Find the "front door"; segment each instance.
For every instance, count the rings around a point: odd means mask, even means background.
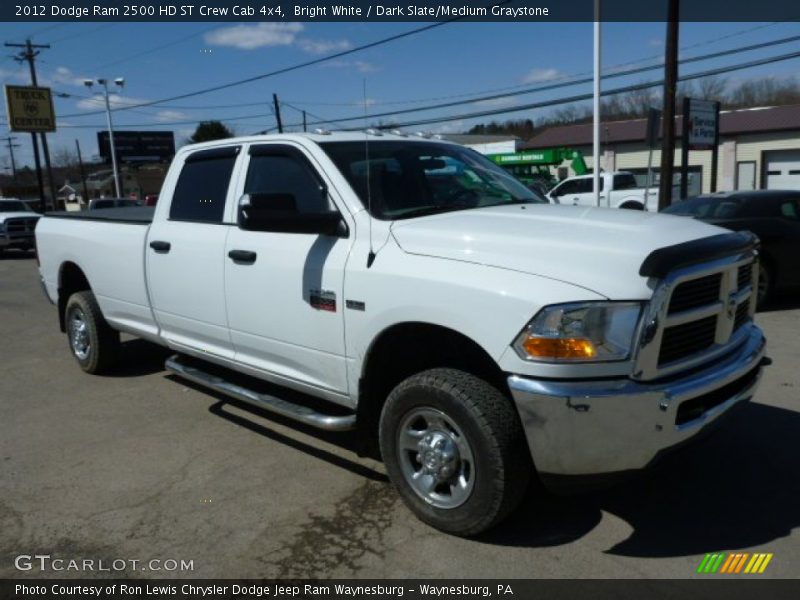
[[[282,383],[308,385],[339,394],[346,394],[348,389],[345,364],[343,297],[344,273],[351,238],[316,234],[245,230],[233,226],[227,239],[225,254],[225,283],[229,327],[237,362],[275,375]],[[276,206],[262,206],[261,209],[284,209],[289,204],[299,212],[317,213],[338,209],[327,182],[309,158],[297,147],[285,144],[260,144],[249,148],[249,163],[241,192]]]

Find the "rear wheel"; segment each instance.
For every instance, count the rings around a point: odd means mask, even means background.
[[[433,369],[410,377],[398,385],[390,394],[383,409],[380,422],[380,440],[382,456],[390,478],[408,507],[423,521],[443,531],[464,536],[475,535],[497,524],[517,506],[527,488],[532,466],[517,413],[511,402],[490,384],[468,373],[452,369]]]
[[[108,370],[116,360],[120,344],[119,333],[111,328],[104,319],[92,291],[82,291],[74,294],[68,299],[65,310],[65,321],[70,349],[81,368],[87,373],[98,374]]]

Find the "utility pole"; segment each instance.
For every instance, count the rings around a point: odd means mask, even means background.
[[[659,196],[658,203],[659,211],[667,207],[672,203],[672,185],[674,165],[675,132],[676,95],[678,72],[678,52],[679,18],[680,13],[679,0],[669,0],[668,6],[664,86],[663,99],[663,129]],[[682,143],[687,144],[685,138]]]
[[[304,110],[302,111],[303,125],[303,131],[306,132],[307,132],[307,124],[306,111]]]
[[[32,84],[34,87],[38,86],[37,77],[35,67],[35,59],[39,54],[41,49],[50,49],[50,44],[32,44],[29,37],[24,44],[5,43],[5,47],[12,47],[25,48],[14,58],[19,62],[28,61]],[[53,208],[55,208],[55,197],[56,191],[53,176],[46,133],[42,132],[41,137],[42,147],[51,195]],[[36,134],[32,133],[35,160],[43,209],[46,210],[46,201],[43,188],[38,152],[38,145],[36,141]]]
[[[81,151],[78,138],[75,140],[76,146],[80,173],[84,195],[84,201],[87,206],[90,200],[89,196],[84,167]]]
[[[17,184],[17,176],[15,160],[14,152],[14,148],[20,147],[20,145],[13,143],[14,137],[10,136],[5,138],[1,138],[7,143],[8,150],[10,155],[10,159],[12,171],[12,175],[14,183]]]
[[[280,107],[277,95],[273,93],[273,99],[275,115],[277,123],[278,132],[283,134],[283,129],[280,111]]]

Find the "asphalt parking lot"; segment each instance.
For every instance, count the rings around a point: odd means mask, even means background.
[[[131,568],[117,575],[136,577],[302,577],[691,578],[705,553],[719,551],[769,552],[775,554],[763,577],[798,577],[800,570],[800,302],[785,302],[756,317],[769,337],[769,354],[773,359],[755,401],[736,412],[716,435],[663,461],[650,472],[611,489],[579,497],[559,498],[533,495],[504,525],[474,541],[446,536],[418,522],[401,503],[387,481],[381,464],[355,456],[350,435],[324,436],[237,406],[171,377],[161,368],[168,351],[137,340],[125,342],[123,366],[110,377],[83,375],[68,352],[66,339],[58,329],[56,312],[41,293],[34,259],[8,252],[0,261],[0,321],[3,333],[0,366],[0,578],[35,576],[108,576],[102,573],[17,571],[13,560],[20,554],[49,554],[63,559],[193,560],[193,571],[169,573]]]

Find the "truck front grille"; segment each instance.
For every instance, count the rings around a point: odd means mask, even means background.
[[[9,233],[18,233],[33,232],[39,218],[31,217],[29,218],[12,218],[6,220],[6,231]]]
[[[754,288],[758,278],[758,267],[752,256],[742,255],[716,259],[706,265],[692,265],[667,274],[657,289],[649,306],[636,359],[635,377],[639,379],[654,379],[699,366],[730,351],[746,338],[747,325],[752,321],[755,305]]]
[[[738,289],[742,289],[752,284],[753,272],[753,262],[745,265],[740,266],[737,273]]]
[[[682,283],[678,285],[672,295],[668,310],[668,314],[672,314],[706,305],[711,304],[719,300],[720,288],[722,277],[722,273],[717,273]]]
[[[743,302],[737,307],[734,319],[734,331],[738,330],[740,327],[750,320],[750,298]]]
[[[664,330],[658,361],[659,366],[677,361],[706,350],[713,345],[715,339],[717,324],[717,316],[710,316],[698,321],[694,321],[679,325],[668,327]]]

